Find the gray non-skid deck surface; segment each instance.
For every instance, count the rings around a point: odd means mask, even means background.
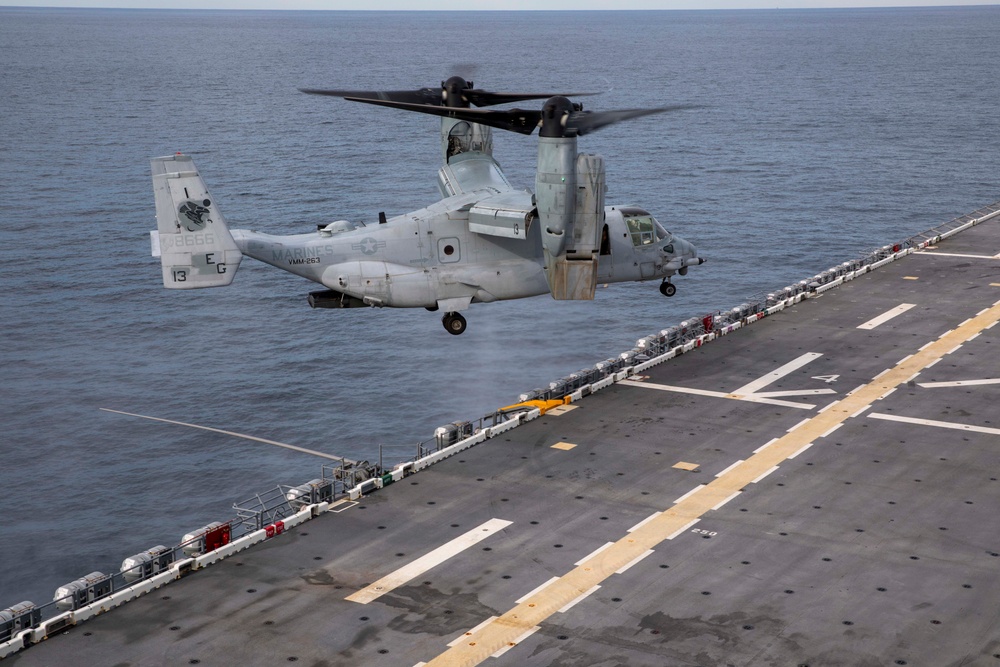
[[[832,389],[838,393],[779,398],[816,407],[806,409],[632,386],[613,385],[561,415],[542,417],[373,494],[343,512],[330,513],[18,654],[9,661],[17,666],[66,664],[111,665],[411,665],[436,658],[463,632],[513,608],[516,601],[607,543],[624,539],[629,528],[730,466],[925,345],[1000,299],[1000,260],[939,254],[1000,254],[1000,224],[995,219],[939,245],[936,256],[911,256],[646,372],[649,383],[729,393],[808,353],[822,354],[759,392]],[[1000,429],[1000,383],[921,388],[920,383],[1000,378],[1000,325],[978,336],[779,468],[685,532],[654,547],[655,551],[567,610],[548,617],[536,632],[487,665],[997,665],[1000,657],[1000,431],[976,432],[872,417],[890,415]],[[511,521],[510,525],[367,605],[344,597],[493,518]],[[856,327],[905,302],[915,306],[870,331]],[[674,468],[680,462],[698,464],[697,472]],[[552,448],[560,440],[577,445],[570,450]]]

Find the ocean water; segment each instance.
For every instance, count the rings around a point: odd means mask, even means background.
[[[231,504],[281,483],[299,483],[317,476],[322,460],[267,445],[100,411],[107,408],[228,429],[355,458],[405,460],[441,423],[479,417],[528,390],[632,347],[636,339],[696,315],[731,306],[999,199],[1000,118],[995,97],[1000,61],[1000,7],[942,9],[479,13],[256,12],[0,8],[0,189],[0,327],[0,608],[26,599],[47,602],[56,587],[94,570],[115,571],[122,558],[232,514]],[[369,220],[421,207],[437,200],[438,120],[301,94],[296,87],[399,89],[432,86],[457,71],[488,90],[599,91],[584,106],[605,109],[691,103],[703,108],[621,124],[583,138],[580,149],[606,156],[609,204],[643,205],[671,230],[694,242],[709,262],[679,280],[677,297],[661,298],[655,282],[611,286],[586,303],[554,302],[547,297],[471,307],[467,333],[450,337],[434,314],[421,310],[310,310],[304,298],[314,285],[247,259],[231,288],[190,292],[163,291],[147,235],[155,223],[148,157],[180,151],[192,154],[230,224],[278,234],[304,232],[335,219]],[[496,155],[514,184],[532,187],[536,139],[495,132]]]

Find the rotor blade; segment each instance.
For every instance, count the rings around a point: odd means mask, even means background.
[[[426,87],[418,90],[380,91],[372,91],[299,88],[301,92],[308,94],[371,100],[378,100],[443,106],[442,89]],[[546,99],[553,96],[553,93],[500,93],[477,89],[466,89],[460,93],[469,103],[481,107],[535,99]],[[600,93],[571,93],[559,95],[570,96],[586,96],[595,95]]]
[[[368,100],[383,100],[419,104],[432,104],[440,105],[442,101],[442,92],[440,88],[426,88],[410,91],[363,91],[312,89],[299,88],[301,92],[309,94]]]
[[[566,123],[567,134],[574,132],[578,137],[583,135],[622,121],[643,116],[667,112],[690,109],[701,108],[701,105],[682,104],[664,107],[645,109],[636,109],[596,112],[589,112],[585,111],[571,113]]]
[[[535,99],[547,99],[554,96],[576,97],[583,96],[590,96],[600,94],[591,92],[587,93],[499,93],[476,89],[465,91],[464,95],[473,105],[481,107]]]
[[[494,111],[426,105],[378,99],[347,97],[348,101],[355,101],[382,106],[458,119],[529,135],[534,131],[541,119],[541,111],[515,109]]]

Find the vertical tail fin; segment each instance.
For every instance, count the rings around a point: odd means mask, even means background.
[[[179,154],[151,159],[151,168],[156,209],[157,229],[151,232],[153,256],[159,256],[161,260],[163,286],[169,289],[188,289],[230,285],[242,259],[242,255],[234,240],[216,203],[211,196],[191,157]]]

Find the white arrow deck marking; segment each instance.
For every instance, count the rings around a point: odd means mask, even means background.
[[[904,303],[858,326],[857,329],[871,330],[883,324],[914,307],[916,305]]]
[[[925,388],[959,387],[966,386],[1000,384],[1000,379],[980,379],[978,380],[969,380],[945,382],[940,382],[918,383],[918,386]]]
[[[707,390],[703,390],[670,385],[645,382],[636,382],[629,380],[622,380],[616,384],[656,390],[727,399],[738,400],[803,409],[812,409],[817,407],[813,404],[799,403],[750,395],[741,395]]]
[[[412,580],[418,576],[512,524],[511,521],[494,518],[469,531],[380,579],[374,583],[350,595],[345,599],[363,604],[371,602]]]
[[[751,396],[761,398],[771,398],[785,396],[802,396],[813,395],[836,394],[835,390],[827,388],[822,389],[804,390],[792,390],[769,392],[756,392]]]
[[[837,393],[831,389],[818,389],[763,392],[757,392],[823,355],[819,353],[806,353],[773,371],[729,393],[630,380],[623,380],[617,384],[672,392],[768,404],[809,410],[816,408],[814,404],[801,403],[780,400],[776,397],[809,396]]]
[[[947,422],[915,418],[904,417],[882,413],[872,413],[867,417],[883,420],[908,423],[929,426],[982,433],[994,435],[1000,435],[1000,429]]]
[[[753,394],[783,377],[795,371],[823,355],[820,353],[806,353],[788,363],[754,381],[732,392],[733,394],[742,395],[749,395]]]
[[[918,255],[953,257],[983,259],[1000,259],[1000,253],[990,256],[991,255],[968,254],[933,252],[924,252],[915,253]]]

